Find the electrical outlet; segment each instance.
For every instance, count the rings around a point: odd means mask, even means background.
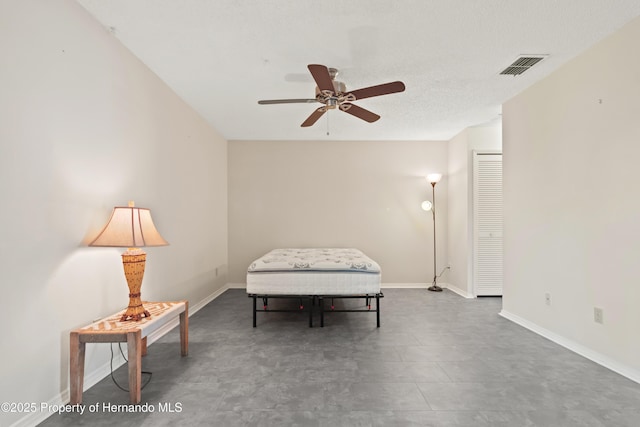
[[[551,294],[549,293],[545,293],[545,304],[549,306],[551,305]]]
[[[603,324],[603,309],[598,307],[594,307],[594,320],[596,323]]]

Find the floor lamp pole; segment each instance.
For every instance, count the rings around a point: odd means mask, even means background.
[[[435,196],[435,186],[437,182],[431,182],[432,188],[432,200],[433,205],[431,211],[432,211],[433,223],[433,273],[434,273],[432,285],[427,289],[430,291],[439,292],[443,291],[441,287],[437,285],[437,266],[436,259],[437,261],[436,240],[436,231]]]

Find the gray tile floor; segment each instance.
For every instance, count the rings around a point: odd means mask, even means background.
[[[141,426],[186,425],[223,426],[528,426],[640,426],[640,385],[606,369],[500,317],[501,298],[464,299],[451,292],[434,293],[416,289],[387,289],[382,304],[382,327],[376,329],[374,313],[330,313],[323,328],[308,328],[306,316],[296,313],[258,313],[258,328],[251,328],[251,301],[243,290],[228,290],[190,318],[190,356],[180,358],[177,328],[149,347],[149,354],[143,360],[143,370],[153,371],[152,380],[142,392],[142,398],[155,412],[133,413],[99,411],[95,413],[55,415],[42,422],[42,426]],[[108,377],[84,393],[84,404],[128,404],[128,394],[118,389]],[[126,385],[126,367],[120,367],[115,376]],[[297,302],[280,300],[269,305],[284,305]],[[362,304],[361,300],[348,300],[339,304]]]

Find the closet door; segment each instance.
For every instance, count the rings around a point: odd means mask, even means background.
[[[473,213],[474,241],[473,270],[474,288],[476,296],[501,296],[503,288],[503,220],[502,175],[502,154],[474,152],[473,189]]]

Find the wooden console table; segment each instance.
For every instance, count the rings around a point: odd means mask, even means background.
[[[146,340],[149,335],[179,315],[181,355],[188,356],[188,301],[176,301],[174,302],[144,302],[144,306],[152,316],[144,318],[139,321],[119,321],[125,310],[82,328],[70,332],[70,404],[77,404],[82,402],[85,358],[85,343],[103,343],[126,342],[128,351],[128,367],[130,402],[134,404],[141,403],[141,358],[146,352]]]

